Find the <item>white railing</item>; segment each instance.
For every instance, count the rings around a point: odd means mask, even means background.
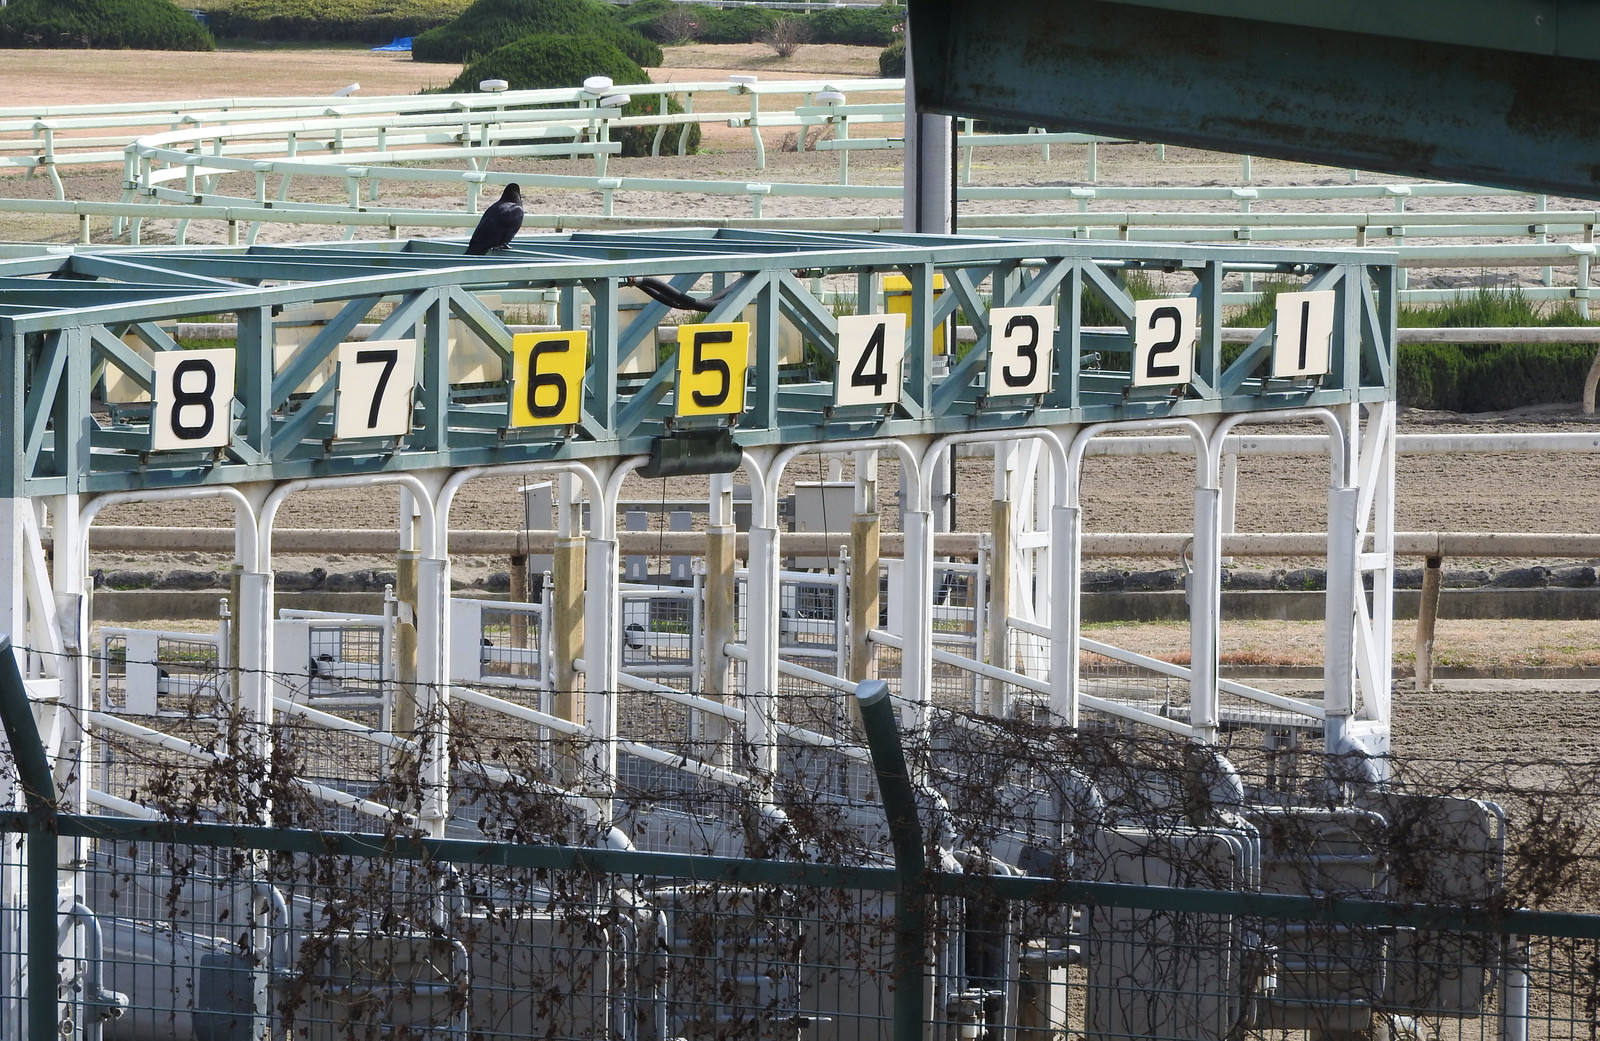
[[[842,180],[848,180],[848,156],[859,149],[904,147],[892,133],[903,119],[901,79],[758,82],[749,76],[723,81],[616,86],[604,95],[578,89],[374,98],[208,99],[190,102],[0,109],[0,164],[51,177],[54,199],[0,199],[0,211],[71,217],[87,244],[93,220],[110,220],[113,234],[138,244],[150,219],[173,220],[181,244],[192,221],[222,222],[229,245],[252,240],[265,223],[337,226],[351,239],[363,228],[396,239],[405,231],[456,231],[474,226],[480,189],[515,179],[529,191],[570,199],[578,212],[562,212],[560,202],[526,218],[529,230],[687,224],[784,226],[843,231],[899,230],[901,190],[897,184],[806,183],[771,180],[607,176],[618,128],[653,127],[655,153],[680,151],[693,123],[723,124],[750,130],[754,168],[767,166],[763,130],[793,128],[803,149],[813,128],[829,129],[833,137],[811,145],[838,152]],[[1544,267],[1537,299],[1570,298],[1588,306],[1597,210],[1549,210],[1545,198],[1498,189],[1446,184],[1241,185],[1173,188],[1090,185],[983,186],[959,184],[961,230],[1036,235],[1175,241],[1371,244],[1398,249],[1405,267]],[[68,199],[60,174],[65,167],[122,163],[127,189],[115,202]],[[959,134],[968,172],[974,148],[1034,144],[1048,158],[1052,144],[1086,148],[1093,178],[1100,139],[1076,134]],[[590,174],[490,173],[493,162],[544,155],[590,158]],[[855,200],[881,212],[825,217],[795,216],[783,200]],[[659,217],[686,208],[660,201],[668,193],[743,200],[749,216],[698,208],[691,216]],[[651,100],[652,115],[626,116],[604,101],[623,93]],[[407,204],[419,194],[462,194],[462,209],[419,209]],[[1406,207],[1422,201],[1456,200],[1457,209],[1422,214]],[[1505,199],[1494,211],[1464,208],[1481,199]],[[1413,301],[1453,293],[1454,289],[1407,293]],[[1568,285],[1555,286],[1556,266],[1572,271]],[[618,212],[619,194],[639,213]],[[669,98],[685,111],[666,113]]]

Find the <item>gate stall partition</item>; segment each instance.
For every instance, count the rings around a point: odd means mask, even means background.
[[[1090,881],[1178,877],[1198,862],[1239,890],[1326,887],[1312,869],[1272,876],[1270,813],[1301,826],[1328,807],[1358,817],[1387,796],[1396,263],[1389,254],[906,235],[860,236],[726,231],[528,237],[489,258],[462,257],[450,243],[85,251],[0,263],[0,339],[13,361],[4,376],[9,591],[3,610],[68,810],[143,819],[193,819],[865,865],[885,864],[893,832],[850,690],[882,679],[913,753],[910,783],[940,870],[1010,874],[1044,867]],[[1329,443],[1327,655],[1321,696],[1288,696],[1223,681],[1218,670],[1222,445],[1240,423],[1308,426]],[[1154,679],[1107,693],[1080,669],[1081,473],[1092,441],[1145,430],[1177,431],[1194,446],[1190,665],[1174,667],[1101,646]],[[234,560],[224,626],[194,637],[200,663],[182,658],[181,639],[98,627],[90,578],[95,518],[115,505],[202,500],[232,513]],[[1001,923],[970,901],[941,906],[927,955],[939,1007],[999,1023],[1021,1014],[1014,969],[1028,958],[1048,991],[1058,969],[1089,958],[1099,993],[1138,994],[1145,960],[1097,955],[1141,930],[1158,962],[1177,939],[1082,909]],[[275,593],[274,531],[291,496],[360,490],[353,521],[376,495],[397,501],[395,586],[376,613],[289,611]],[[688,1029],[681,1014],[615,1004],[658,977],[640,952],[674,945],[706,916],[763,901],[669,885],[647,892],[607,890],[605,913],[514,928],[611,936],[585,978],[583,1022]],[[537,598],[497,603],[451,597],[452,509],[483,477],[552,482],[547,575]],[[759,956],[772,970],[743,990],[825,1037],[891,1000],[878,984],[819,994],[811,940],[775,926]],[[1239,726],[1279,727],[1287,717],[1312,735],[1335,773],[1246,786],[1221,743]],[[1267,1006],[1265,951],[1283,940],[1220,923],[1230,1000],[1174,994],[1198,1033]],[[467,979],[539,969],[480,964],[472,936],[425,928],[448,917],[424,902],[396,912],[395,963],[457,966]],[[640,477],[705,494],[705,529],[631,534],[624,524]],[[1222,349],[1223,293],[1260,275],[1284,280],[1274,322],[1239,353]],[[989,531],[945,531],[952,454],[994,460]],[[434,896],[550,910],[557,893],[527,874],[473,869]],[[1127,775],[1094,742],[1145,734],[1187,750],[1206,783],[1184,789],[1152,753]],[[785,491],[810,479],[801,460],[820,451],[835,465],[820,487],[828,520],[783,530]],[[1019,724],[1079,734],[1047,766],[1005,751]],[[186,349],[181,323],[201,315],[233,317],[233,344]],[[63,878],[120,853],[85,837],[61,843]],[[630,557],[687,556],[689,575],[623,578]],[[1095,1006],[1096,1032],[1138,1031],[1142,1022],[1121,999]],[[154,1010],[200,980],[143,982],[135,1003]],[[1321,981],[1287,1002],[1297,1012],[1354,999]],[[228,976],[218,992],[254,1023],[268,1012]],[[0,873],[0,909],[27,903],[21,868]],[[356,973],[362,960],[334,944],[318,973]],[[970,351],[945,353],[956,316],[978,332]],[[1453,819],[1455,832],[1490,834],[1485,811]],[[239,913],[255,921],[279,913],[266,893]],[[749,483],[749,523],[739,524],[734,480]],[[1367,857],[1376,838],[1359,830],[1339,840]],[[1495,872],[1487,838],[1472,891]],[[1352,891],[1387,892],[1381,870]],[[271,960],[274,936],[240,957]],[[1135,300],[1130,274],[1162,295]],[[865,916],[889,929],[891,900]],[[291,924],[313,913],[284,896]],[[1212,968],[1182,977],[1207,990]]]

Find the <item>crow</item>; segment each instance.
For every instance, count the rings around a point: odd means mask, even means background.
[[[521,227],[523,219],[522,201],[518,183],[508,183],[498,201],[490,205],[483,213],[465,250],[466,255],[485,255],[491,251],[506,247]]]

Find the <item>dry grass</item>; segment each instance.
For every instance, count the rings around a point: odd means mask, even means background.
[[[1434,651],[1435,668],[1447,667],[1491,671],[1562,668],[1600,668],[1600,620],[1441,620],[1437,624]],[[1279,621],[1225,621],[1221,628],[1222,664],[1240,666],[1316,666],[1323,661],[1323,627],[1321,622]],[[1189,663],[1189,630],[1187,624],[1125,622],[1085,626],[1085,635],[1123,648],[1181,664]],[[1415,662],[1414,621],[1397,621],[1392,644],[1396,672],[1409,672]]]

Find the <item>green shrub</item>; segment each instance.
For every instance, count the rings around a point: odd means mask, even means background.
[[[681,4],[668,0],[639,0],[629,6],[618,9],[618,17],[622,25],[639,32],[649,39],[670,44],[690,40],[714,44],[753,43],[773,25],[773,11],[758,7],[724,9],[702,4]]]
[[[770,31],[776,20],[775,14],[769,9],[757,7],[722,9],[695,5],[694,10],[706,12],[707,16],[701,23],[703,27],[697,38],[701,42],[716,44],[735,44],[757,42],[765,32]]]
[[[1402,344],[1398,350],[1397,382],[1399,403],[1412,407],[1463,412],[1486,412],[1576,399],[1595,352],[1591,345],[1557,344]]]
[[[592,36],[542,34],[526,36],[474,60],[445,90],[452,92],[470,92],[484,79],[504,79],[512,90],[523,90],[579,86],[588,76],[607,75],[619,86],[650,81],[643,69],[608,41]],[[613,131],[613,139],[621,143],[623,156],[648,156],[657,128],[636,127]],[[660,102],[653,98],[633,100],[621,110],[626,115],[654,114]],[[696,152],[701,134],[697,123],[689,127],[687,151]],[[682,107],[675,100],[669,103],[669,112],[682,112]],[[676,130],[668,128],[669,139],[675,143]]]
[[[906,52],[904,39],[897,39],[881,51],[878,59],[880,78],[903,78],[906,74]]]
[[[215,47],[211,34],[192,16],[168,0],[16,0],[0,10],[0,47],[90,48],[210,51]]]
[[[475,0],[461,15],[448,24],[414,37],[412,59],[430,62],[468,62],[519,39],[534,34],[587,36],[607,41],[639,66],[660,66],[663,58],[660,46],[621,24],[612,14],[613,8],[596,0]],[[592,70],[583,76],[595,74],[601,70]]]
[[[804,17],[810,31],[810,42],[885,47],[892,43],[906,19],[906,8],[898,6],[882,5],[875,7],[837,7],[815,12]]]
[[[445,24],[463,12],[470,0],[210,0],[211,6],[204,8],[213,31],[217,37],[267,41],[317,41],[383,44],[396,37],[414,36]]]

